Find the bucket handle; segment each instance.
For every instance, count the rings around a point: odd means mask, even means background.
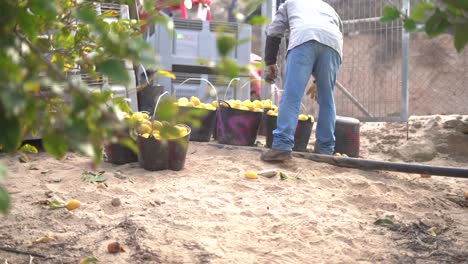
[[[229,108],[232,108],[230,104],[226,101],[222,99],[219,99],[218,102],[218,107],[221,106],[221,103],[225,103]]]
[[[156,102],[155,107],[153,111],[153,113],[151,117],[151,121],[154,121],[156,114],[157,109],[161,98],[165,95],[169,95],[169,93],[170,92],[166,91],[165,92],[158,96],[158,98]]]
[[[233,81],[236,80],[240,82],[241,82],[241,79],[237,77],[236,78],[232,78],[229,83],[225,91],[224,95],[223,100],[226,100],[226,96],[229,89],[230,88]],[[242,93],[242,89],[247,85],[250,84],[250,81],[249,81],[247,82],[246,82],[239,87],[241,88],[239,88]]]
[[[177,90],[177,89],[181,87],[184,84],[189,81],[193,80],[204,81],[215,91],[216,99],[217,100],[219,100],[218,95],[218,93],[214,85],[208,80],[204,78],[188,78],[185,80],[174,89],[174,93],[173,94],[175,98]]]

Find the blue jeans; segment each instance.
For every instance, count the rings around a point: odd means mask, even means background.
[[[335,146],[335,136],[334,136],[336,116],[336,112],[333,92],[337,74],[341,63],[341,59],[339,53],[332,48],[315,41],[309,41],[294,48],[288,52],[285,71],[285,77],[282,96],[280,101],[277,122],[277,127],[273,132],[273,139],[272,148],[291,151],[294,145],[294,135],[297,124],[301,102],[308,80],[312,74],[315,78],[317,86],[317,92],[319,108],[319,113],[316,128],[316,137],[315,152],[323,154],[333,154]]]

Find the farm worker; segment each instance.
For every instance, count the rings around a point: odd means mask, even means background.
[[[289,40],[285,68],[285,75],[283,91],[279,106],[277,122],[277,127],[273,132],[273,142],[270,150],[262,154],[261,159],[265,161],[280,161],[292,158],[292,149],[294,145],[294,135],[297,124],[301,101],[308,81],[311,75],[315,77],[317,88],[317,100],[319,107],[319,112],[316,129],[316,137],[315,152],[322,154],[334,154],[335,140],[334,136],[336,113],[333,92],[337,74],[342,60],[343,39],[341,19],[334,9],[322,0],[288,0],[280,6],[267,30],[265,53],[265,80],[272,84],[277,77],[278,71],[276,60],[280,43],[286,31],[289,31]]]

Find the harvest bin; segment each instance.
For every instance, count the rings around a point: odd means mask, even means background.
[[[138,135],[137,141],[137,145],[139,149],[138,156],[139,165],[146,170],[153,171],[164,170],[168,169],[178,171],[184,167],[191,131],[189,126],[184,125],[188,130],[188,134],[181,138],[170,140],[157,140],[152,136],[145,138]]]

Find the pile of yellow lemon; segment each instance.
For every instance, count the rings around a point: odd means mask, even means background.
[[[310,117],[311,122],[314,122],[314,117],[311,115],[299,114],[298,119],[300,121],[307,121]],[[268,111],[267,114],[267,115],[274,116],[278,116],[278,108],[274,108],[274,109]]]
[[[255,101],[247,100],[241,101],[239,100],[231,99],[227,101],[226,101],[229,105],[232,109],[233,108],[246,111],[259,112],[263,112],[264,107],[265,108],[269,108],[276,107],[272,102],[270,99],[259,101],[261,100],[253,100]],[[216,107],[218,106],[218,105],[217,101],[213,101],[212,105]],[[225,106],[227,106],[225,103],[221,103]]]
[[[192,96],[188,100],[186,97],[182,97],[177,100],[176,104],[180,107],[192,107],[210,110],[210,111],[214,111],[216,110],[216,106],[211,105],[213,104],[208,104],[202,103],[198,97]]]
[[[136,112],[131,115],[127,114],[123,116],[125,117],[138,122],[138,124],[136,128],[136,132],[141,136],[145,138],[149,138],[151,133],[156,140],[167,139],[175,139],[185,137],[189,132],[186,126],[181,124],[171,125],[169,122],[165,121],[154,120],[152,123],[149,119],[149,114],[142,112]],[[164,128],[173,127],[177,133],[173,133],[162,136],[160,131]]]

